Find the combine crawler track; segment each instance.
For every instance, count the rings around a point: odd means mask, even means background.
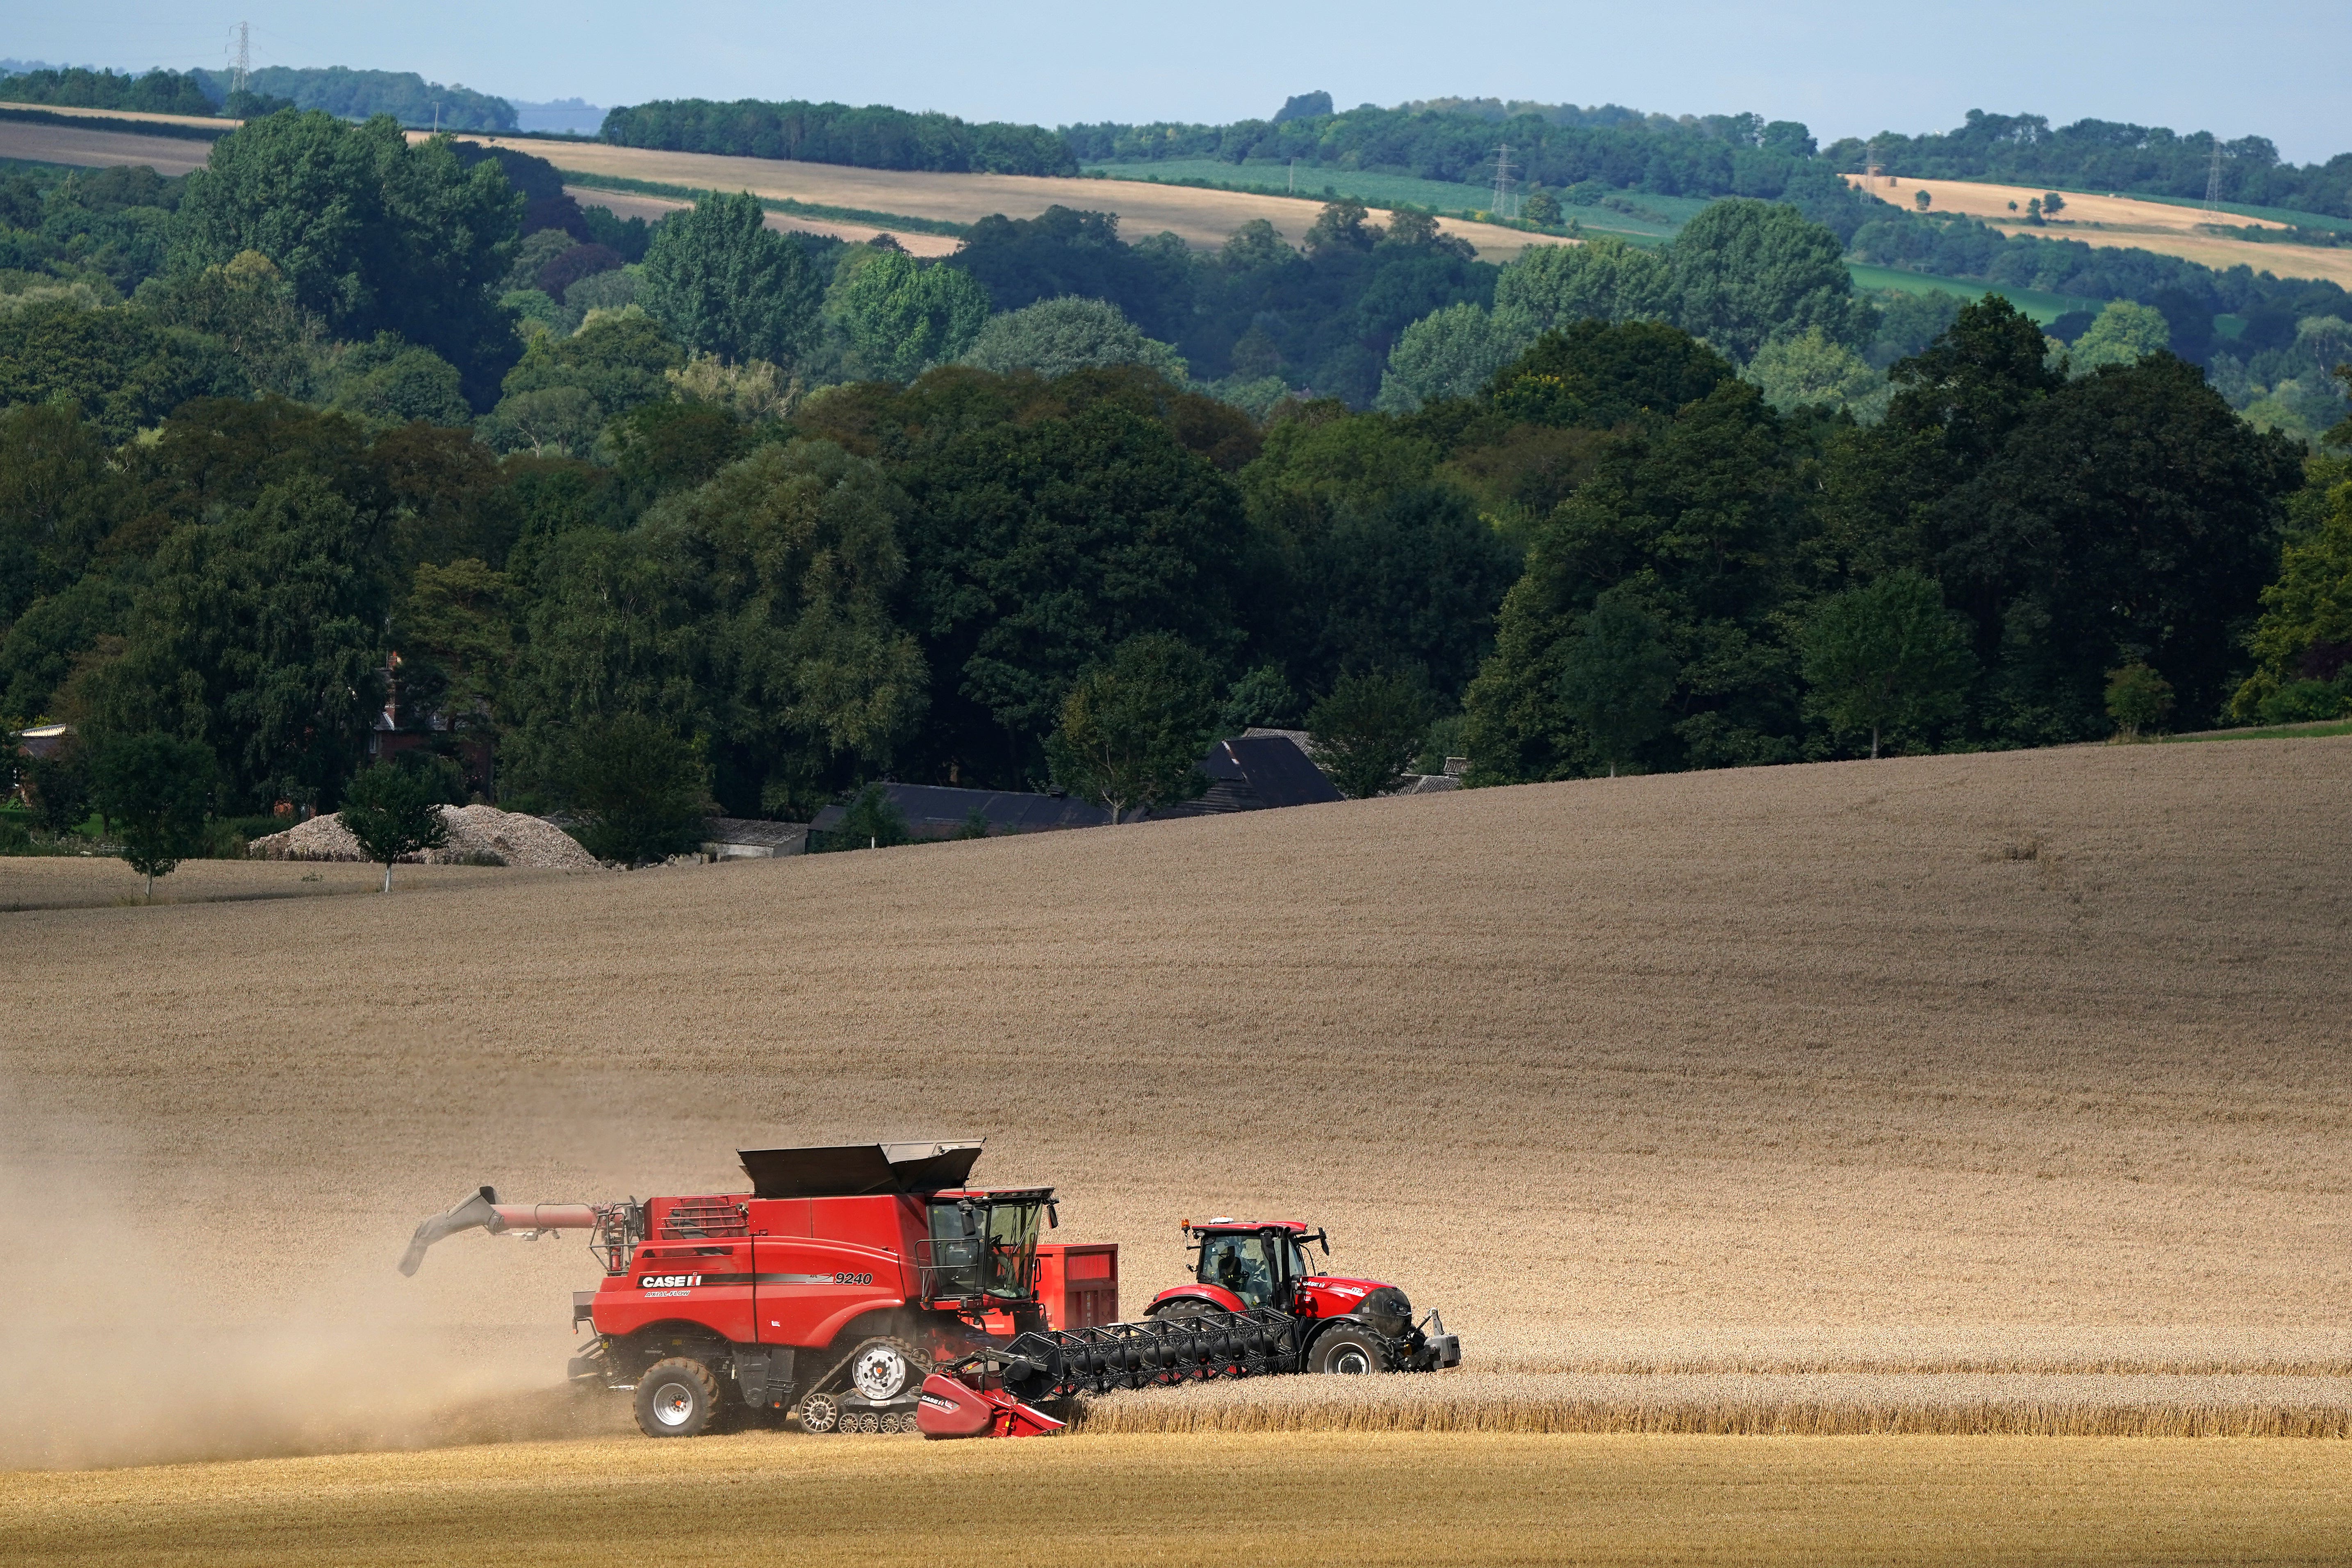
[[[1301,1321],[1276,1309],[1253,1309],[1237,1312],[1214,1311],[1066,1331],[1034,1331],[1019,1335],[999,1353],[1005,1360],[1004,1387],[1016,1397],[1030,1403],[1078,1394],[1171,1385],[1187,1382],[1303,1371]]]

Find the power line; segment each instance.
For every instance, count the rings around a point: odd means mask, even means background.
[[[237,25],[232,70],[232,94],[246,92],[251,71],[250,29],[249,22],[242,21]]]

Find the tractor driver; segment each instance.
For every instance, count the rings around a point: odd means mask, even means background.
[[[1257,1245],[1240,1238],[1228,1238],[1217,1244],[1212,1268],[1203,1268],[1202,1277],[1235,1294],[1250,1306],[1265,1306],[1272,1293],[1270,1276]]]

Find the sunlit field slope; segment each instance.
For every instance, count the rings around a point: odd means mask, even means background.
[[[1058,1184],[1065,1238],[1122,1242],[1129,1310],[1180,1272],[1180,1216],[1268,1211],[1327,1223],[1339,1266],[1398,1280],[1487,1368],[2340,1373],[2352,1366],[2352,1274],[2341,1231],[2352,1131],[2344,1089],[2352,739],[1949,757],[1576,783],[1325,806],[1085,833],[612,876],[439,881],[393,894],[6,914],[12,1026],[0,1034],[11,1196],[52,1283],[6,1301],[16,1330],[114,1335],[168,1299],[171,1321],[437,1335],[465,1374],[547,1383],[562,1357],[571,1289],[595,1279],[579,1246],[460,1237],[406,1281],[390,1270],[414,1222],[485,1182],[520,1201],[730,1189],[735,1147],[770,1142],[988,1133],[982,1177]]]

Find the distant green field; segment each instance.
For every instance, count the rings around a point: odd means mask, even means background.
[[[1491,187],[1422,179],[1413,176],[1302,165],[1294,173],[1287,165],[1275,163],[1233,163],[1218,160],[1194,159],[1089,164],[1085,173],[1114,179],[1205,184],[1221,188],[1245,190],[1320,202],[1331,196],[1351,196],[1381,207],[1404,203],[1444,215],[1465,216],[1488,209],[1493,198]],[[1595,206],[1569,206],[1566,213],[1588,230],[1619,235],[1637,243],[1666,238],[1708,202],[1705,199],[1623,194],[1628,204],[1659,216],[1654,220]]]
[[[1973,301],[1989,293],[2000,295],[2038,323],[2045,325],[2068,311],[2083,310],[2098,310],[2103,301],[2025,289],[1931,275],[1869,264],[1847,262],[1856,288],[1868,290],[1889,289],[1911,293],[1953,293]]]

